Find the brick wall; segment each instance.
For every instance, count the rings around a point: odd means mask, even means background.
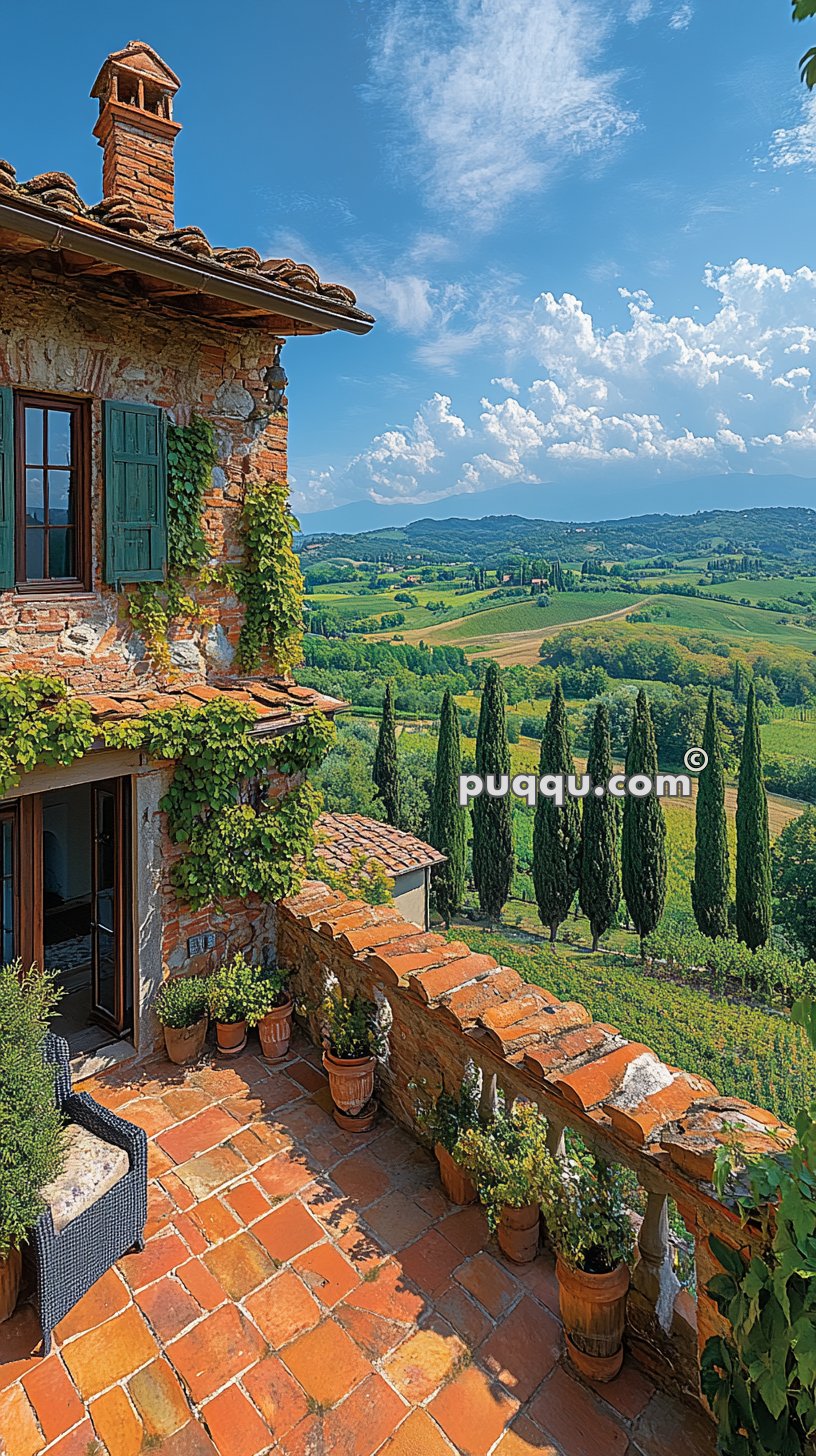
[[[0,594],[0,672],[20,668],[57,671],[83,693],[125,690],[139,682],[156,683],[156,673],[145,657],[141,640],[129,627],[122,596],[103,583],[104,541],[104,480],[102,438],[102,400],[113,399],[161,405],[182,425],[196,412],[209,417],[216,429],[218,458],[205,499],[204,524],[214,562],[239,559],[238,517],[248,481],[286,477],[286,417],[269,415],[262,375],[272,361],[270,338],[259,333],[215,328],[135,299],[127,306],[98,288],[93,294],[77,281],[60,281],[30,265],[0,275],[0,384],[83,396],[92,399],[93,590],[88,596],[38,598]],[[195,681],[228,682],[241,619],[240,603],[213,591],[199,594],[217,618],[213,629],[194,629],[184,624],[171,634],[175,670]]]

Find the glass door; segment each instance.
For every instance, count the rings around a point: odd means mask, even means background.
[[[91,1016],[119,1033],[129,1026],[132,1011],[130,933],[130,841],[129,782],[123,778],[92,785],[91,831],[92,835],[91,952]]]
[[[14,809],[0,810],[0,955],[4,965],[14,960],[17,944],[17,882],[16,857],[16,813]]]

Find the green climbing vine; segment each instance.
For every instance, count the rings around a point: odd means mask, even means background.
[[[244,618],[239,639],[238,658],[241,670],[254,672],[268,655],[275,670],[283,674],[300,662],[303,631],[302,601],[304,585],[297,556],[293,548],[293,532],[297,524],[289,509],[287,485],[280,482],[258,482],[248,486],[242,513],[244,564],[236,574],[236,588],[244,607]]]
[[[0,793],[4,794],[18,782],[21,775],[40,765],[69,764],[88,751],[98,734],[89,705],[82,699],[69,697],[65,682],[59,676],[22,672],[0,675]]]

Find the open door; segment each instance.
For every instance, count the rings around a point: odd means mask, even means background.
[[[119,1034],[129,1029],[132,1017],[132,987],[130,895],[131,891],[130,785],[127,779],[115,779],[91,785],[91,903],[90,907],[91,957],[91,1017]]]

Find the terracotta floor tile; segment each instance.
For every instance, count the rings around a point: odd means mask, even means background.
[[[264,1344],[256,1329],[234,1305],[227,1304],[168,1346],[166,1353],[190,1390],[194,1400],[201,1401],[256,1362],[264,1351]]]
[[[173,1221],[173,1227],[182,1239],[190,1253],[197,1256],[204,1253],[209,1246],[209,1242],[200,1228],[194,1221],[190,1213],[183,1213],[177,1212]]]
[[[272,1130],[266,1130],[261,1123],[252,1127],[246,1127],[230,1139],[229,1146],[240,1154],[250,1168],[255,1169],[281,1150],[285,1140]]]
[[[255,1184],[250,1181],[237,1186],[225,1195],[225,1202],[234,1214],[246,1224],[250,1224],[265,1213],[270,1211],[269,1201]]]
[[[323,1416],[315,1413],[309,1413],[279,1440],[278,1446],[283,1456],[324,1456],[328,1456],[323,1438]]]
[[[136,1294],[136,1300],[158,1337],[165,1342],[174,1338],[202,1315],[202,1310],[199,1304],[176,1279],[168,1275]]]
[[[178,1267],[176,1274],[203,1310],[212,1311],[224,1302],[226,1293],[199,1259],[193,1259]]]
[[[404,1418],[406,1407],[400,1398],[377,1373],[372,1373],[352,1393],[349,1397],[325,1416],[323,1423],[323,1437],[326,1451],[341,1453],[345,1456],[372,1456]]]
[[[148,1176],[149,1180],[156,1180],[165,1177],[172,1170],[174,1165],[172,1161],[154,1141],[148,1141],[148,1158],[147,1162]]]
[[[479,1350],[479,1360],[510,1392],[523,1402],[528,1399],[559,1358],[562,1341],[561,1328],[552,1316],[527,1295],[506,1315]]]
[[[203,1406],[201,1413],[220,1456],[257,1456],[268,1449],[271,1443],[269,1429],[248,1399],[236,1385],[231,1385]]]
[[[183,1211],[187,1211],[195,1205],[196,1197],[185,1184],[181,1182],[171,1164],[171,1169],[160,1176],[162,1185],[170,1195],[178,1208]]]
[[[119,1262],[118,1266],[132,1290],[139,1290],[175,1269],[181,1263],[188,1259],[189,1253],[182,1241],[173,1230],[156,1236],[147,1242],[143,1251],[126,1255]]]
[[[455,1456],[454,1450],[435,1422],[424,1409],[418,1409],[411,1412],[395,1433],[382,1449],[380,1456]]]
[[[406,1275],[426,1294],[434,1295],[447,1285],[451,1275],[461,1262],[461,1254],[435,1229],[429,1229],[427,1233],[399,1253],[397,1257]]]
[[[303,1088],[292,1080],[285,1072],[279,1071],[271,1073],[253,1086],[253,1095],[260,1103],[263,1110],[267,1112],[273,1112],[303,1095]]]
[[[255,1178],[258,1183],[273,1200],[285,1199],[298,1192],[312,1181],[314,1174],[301,1153],[293,1157],[286,1153],[282,1153],[272,1158],[256,1170]]]
[[[332,1178],[345,1195],[359,1207],[364,1207],[382,1197],[391,1188],[391,1181],[383,1165],[367,1151],[352,1154],[341,1162],[333,1169]]]
[[[5,1450],[12,1456],[35,1456],[45,1446],[45,1438],[38,1425],[33,1408],[21,1386],[17,1383],[0,1395],[0,1451]]]
[[[323,1180],[318,1179],[300,1191],[301,1200],[326,1231],[335,1241],[339,1241],[343,1234],[356,1226],[356,1212],[352,1203],[341,1193],[337,1192]]]
[[[441,1390],[428,1406],[428,1410],[462,1456],[485,1456],[518,1411],[518,1402],[507,1393],[501,1385],[493,1381],[478,1367],[471,1365]],[[599,1447],[593,1456],[608,1456],[603,1447]]]
[[[360,1283],[359,1275],[346,1258],[331,1243],[322,1243],[295,1259],[292,1264],[304,1281],[324,1306],[331,1308]]]
[[[56,1443],[49,1447],[48,1456],[88,1456],[89,1451],[93,1450],[95,1435],[90,1419],[86,1418],[83,1422],[61,1438]]]
[[[529,1415],[564,1451],[566,1456],[595,1456],[601,1451],[607,1456],[624,1456],[629,1443],[628,1435],[611,1417],[602,1410],[594,1396],[569,1375],[563,1367],[557,1367],[543,1385],[530,1404]]]
[[[98,1436],[107,1450],[109,1456],[138,1456],[142,1450],[145,1433],[141,1420],[122,1387],[118,1386],[95,1399],[89,1407],[89,1412]]]
[[[366,1210],[365,1219],[378,1237],[382,1239],[394,1249],[400,1249],[423,1233],[432,1221],[430,1215],[402,1192],[396,1191],[388,1194],[377,1203]]]
[[[234,1181],[246,1172],[246,1164],[234,1150],[226,1146],[222,1146],[203,1154],[177,1167],[177,1176],[198,1199],[204,1199],[225,1185]]]
[[[208,1151],[237,1133],[242,1125],[221,1107],[215,1106],[202,1111],[191,1118],[161,1133],[156,1139],[159,1146],[176,1163],[183,1163],[198,1154]]]
[[[450,1213],[451,1205],[440,1186],[424,1184],[413,1193],[414,1200],[435,1220],[440,1219]]]
[[[413,1404],[421,1404],[446,1381],[467,1356],[467,1350],[460,1338],[451,1330],[445,1331],[443,1321],[435,1320],[427,1327],[417,1331],[408,1337],[384,1363],[383,1369],[388,1379],[406,1400]]]
[[[240,1300],[267,1281],[276,1270],[276,1263],[249,1231],[245,1231],[216,1246],[203,1256],[203,1262],[231,1298]]]
[[[211,1196],[199,1203],[190,1211],[189,1216],[191,1220],[202,1232],[210,1244],[217,1244],[238,1232],[241,1225],[221,1197]]]
[[[199,1088],[215,1100],[220,1100],[233,1095],[239,1095],[246,1090],[247,1082],[240,1074],[240,1062],[228,1066],[212,1062],[190,1073],[187,1079],[187,1085],[192,1085]]]
[[[146,1436],[164,1438],[183,1428],[191,1414],[182,1386],[170,1365],[163,1359],[159,1359],[132,1377],[128,1384],[128,1391],[143,1423]]]
[[[481,1251],[455,1271],[455,1279],[471,1293],[495,1319],[501,1318],[518,1296],[519,1290],[511,1276],[493,1256]]]
[[[145,1227],[145,1238],[149,1239],[162,1230],[172,1221],[177,1212],[176,1206],[169,1194],[158,1183],[150,1182],[148,1188],[148,1215]]]
[[[218,1456],[216,1449],[199,1420],[195,1417],[179,1431],[164,1440],[157,1449],[159,1456]]]
[[[131,1293],[117,1272],[112,1268],[100,1278],[56,1327],[55,1334],[60,1343],[95,1327],[123,1310],[131,1301]]]
[[[396,1348],[406,1337],[406,1325],[369,1311],[357,1309],[350,1305],[342,1303],[335,1308],[335,1316],[367,1356],[374,1361],[380,1360]]]
[[[471,1349],[475,1349],[493,1329],[493,1322],[486,1313],[455,1280],[434,1298],[434,1307],[451,1325]]]
[[[439,1232],[451,1242],[465,1256],[470,1256],[483,1249],[488,1239],[488,1234],[486,1217],[481,1207],[473,1206],[462,1208],[451,1214],[437,1225]]]
[[[327,1081],[326,1074],[306,1061],[301,1060],[291,1063],[287,1068],[287,1076],[296,1082],[300,1087],[312,1092],[326,1086]]]
[[[546,1250],[541,1250],[535,1259],[527,1265],[513,1265],[513,1274],[518,1283],[548,1308],[555,1317],[560,1320],[560,1307],[558,1286],[555,1270],[555,1263],[551,1254]]]
[[[131,1306],[112,1319],[72,1341],[62,1348],[61,1353],[76,1386],[82,1396],[87,1399],[110,1387],[155,1358],[157,1351],[156,1342],[135,1306]]]
[[[562,1456],[546,1435],[529,1418],[522,1414],[516,1420],[500,1441],[494,1451],[493,1456]]]
[[[211,1098],[201,1090],[192,1086],[181,1085],[174,1087],[170,1087],[161,1093],[161,1100],[169,1110],[176,1122],[192,1117],[212,1105]]]
[[[286,1365],[310,1396],[322,1406],[331,1406],[346,1395],[371,1372],[371,1367],[347,1333],[332,1319],[327,1318],[313,1330],[303,1335],[285,1350],[282,1357]]]
[[[19,1306],[14,1314],[0,1325],[0,1392],[10,1386],[37,1363],[37,1353],[41,1348],[41,1330],[38,1318],[30,1305]]]
[[[715,1444],[715,1428],[702,1409],[672,1400],[661,1392],[657,1392],[635,1424],[632,1436],[637,1450],[645,1456],[679,1456],[680,1451],[685,1456],[714,1456]]]
[[[402,1269],[396,1259],[389,1259],[378,1266],[373,1272],[374,1276],[363,1280],[346,1298],[345,1303],[357,1308],[383,1315],[410,1325],[415,1323],[426,1310],[428,1302],[406,1282]]]
[[[253,1227],[253,1234],[276,1260],[286,1261],[323,1238],[323,1229],[297,1199],[291,1199],[259,1221]]]
[[[243,1377],[243,1384],[267,1425],[273,1437],[278,1440],[307,1415],[308,1407],[306,1397],[297,1382],[276,1355],[269,1355]]]
[[[647,1376],[627,1357],[619,1375],[615,1380],[606,1384],[588,1383],[601,1399],[609,1403],[629,1421],[635,1421],[641,1414],[655,1394],[655,1386]]]
[[[320,1309],[300,1278],[290,1269],[284,1269],[270,1283],[246,1300],[245,1308],[257,1325],[272,1348],[279,1349],[317,1324],[321,1317]]]
[[[27,1395],[32,1404],[47,1442],[52,1442],[69,1430],[80,1421],[85,1413],[81,1402],[63,1364],[56,1354],[52,1354],[23,1376],[23,1385]]]
[[[176,1118],[159,1098],[142,1097],[128,1104],[126,1113],[121,1114],[129,1121],[144,1130],[149,1138],[153,1138],[176,1122]]]
[[[338,1245],[356,1268],[361,1277],[373,1276],[375,1270],[393,1257],[369,1230],[353,1222],[340,1236],[334,1235]]]

